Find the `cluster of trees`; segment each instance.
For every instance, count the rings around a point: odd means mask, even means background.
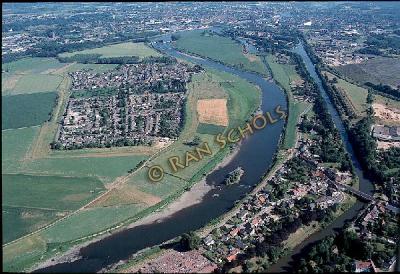
[[[199,246],[201,242],[201,239],[195,232],[191,231],[191,232],[183,234],[181,237],[180,244],[181,248],[182,248],[185,250],[190,250],[197,249]]]
[[[299,127],[301,131],[306,132],[313,130],[317,132],[321,137],[321,141],[319,145],[312,148],[314,154],[320,155],[322,162],[329,162],[340,163],[340,171],[353,171],[353,167],[349,156],[345,149],[341,140],[340,134],[333,124],[331,117],[327,109],[326,104],[323,98],[318,94],[314,102],[314,112],[318,114],[317,122],[304,118],[302,122]]]
[[[308,225],[313,221],[327,221],[332,215],[333,210],[329,209],[324,210],[318,209],[313,211],[309,210],[301,211],[299,216],[297,218],[288,214],[286,216],[282,221],[270,224],[268,227],[263,228],[264,241],[255,243],[246,250],[246,253],[238,256],[237,260],[225,263],[221,272],[226,273],[231,269],[239,265],[244,265],[244,272],[265,271],[281,257],[285,252],[282,242],[288,239],[289,235],[295,232],[303,225]],[[250,259],[257,257],[261,258],[255,261]]]
[[[370,46],[383,49],[387,49],[389,48],[395,50],[400,50],[400,37],[381,34],[375,34],[373,35],[369,35],[365,43]]]
[[[117,147],[128,146],[148,145],[152,145],[152,141],[148,140],[131,140],[124,137],[122,138],[121,138],[103,143],[100,140],[95,142],[83,144],[72,144],[71,146],[65,147],[59,142],[58,141],[54,141],[50,143],[50,147],[53,149],[62,150],[72,150],[88,148],[105,148],[103,147],[109,148],[113,146],[119,146]]]
[[[377,152],[377,145],[375,140],[371,134],[371,128],[373,121],[371,117],[367,116],[359,121],[350,131],[350,139],[354,145],[354,149],[368,175],[377,182],[386,183],[390,186],[392,178],[399,181],[400,175],[400,148],[391,148],[385,151]],[[391,186],[388,189],[388,196],[391,196]],[[388,172],[392,170],[395,172]]]
[[[320,93],[318,92],[318,88],[312,77],[308,72],[302,59],[298,54],[291,52],[284,52],[289,55],[296,65],[296,71],[306,82],[308,84],[309,92],[315,99],[313,108],[315,113],[317,114],[317,123],[311,121],[306,119],[303,119],[300,129],[307,132],[313,129],[320,135],[322,141],[318,147],[314,147],[314,153],[320,155],[323,162],[331,162],[340,163],[340,169],[343,171],[353,171],[352,163],[349,156],[345,150],[338,131],[335,127],[327,108],[326,104]],[[312,61],[319,61],[318,57],[315,56],[313,52],[309,47],[307,43],[303,43],[305,48]],[[317,69],[317,74],[322,78],[319,69]],[[322,82],[324,87],[329,88],[323,80]],[[331,93],[336,95],[337,93],[333,92]]]
[[[348,101],[346,99],[342,94],[334,85],[329,85],[328,82],[328,77],[323,75],[322,75],[321,71],[319,67],[318,68],[317,66],[316,71],[318,75],[321,80],[323,88],[325,89],[328,95],[333,102],[338,112],[341,114],[341,115],[343,119],[345,115],[346,116],[351,119],[355,118],[357,116],[356,115],[351,106],[351,103]]]
[[[76,98],[91,97],[110,96],[115,95],[117,92],[117,88],[105,87],[104,88],[100,88],[87,90],[79,90],[73,91],[71,95],[70,94],[70,98]]]
[[[227,186],[228,185],[234,184],[239,182],[242,175],[243,175],[244,171],[241,167],[239,167],[234,170],[235,171],[230,172],[226,178],[225,178],[224,182]]]
[[[356,51],[358,53],[363,54],[376,55],[378,56],[384,54],[379,50],[380,49],[374,46],[370,46],[368,47],[364,47]]]
[[[173,118],[170,113],[162,113],[160,118],[159,129],[159,135],[163,137],[170,137],[168,138],[174,137],[178,137],[180,132],[181,127],[174,122],[173,121],[174,118]]]
[[[160,63],[167,64],[172,64],[176,63],[176,59],[171,57],[165,56],[151,56],[143,58],[142,59],[137,56],[132,56],[110,57],[101,57],[101,54],[78,54],[68,57],[57,57],[58,60],[63,63],[70,63],[74,62],[88,64],[121,64],[119,65],[126,64],[141,64],[139,63],[148,64]]]
[[[185,142],[184,143],[185,145],[192,146],[197,146],[201,143],[201,139],[200,137],[196,135],[191,141]]]
[[[80,51],[80,50],[96,48],[104,46],[108,44],[128,41],[139,42],[147,42],[149,37],[153,36],[157,34],[157,32],[142,32],[140,33],[116,33],[112,35],[101,41],[89,41],[70,43],[61,43],[58,41],[52,40],[48,40],[41,42],[37,44],[32,48],[24,52],[7,54],[2,56],[2,63],[6,63],[14,61],[26,57],[57,57],[60,53],[69,52]],[[57,30],[57,34],[60,35],[58,28]],[[81,38],[77,39],[81,41]]]
[[[173,92],[185,92],[186,90],[186,85],[185,81],[177,79],[165,79],[167,80],[162,80],[154,82],[152,82],[150,87],[149,87],[152,92],[160,93]]]
[[[336,235],[332,235],[328,236],[314,244],[309,248],[307,254],[295,262],[294,268],[294,272],[299,273],[321,273],[344,272],[350,272],[354,271],[353,264],[354,260],[360,260],[364,261],[371,259],[374,261],[377,267],[382,267],[384,262],[389,261],[394,254],[394,249],[386,250],[377,250],[375,245],[371,244],[370,242],[361,240],[353,230],[349,229],[343,229]]]
[[[400,100],[400,90],[398,89],[394,89],[388,85],[386,85],[380,84],[376,85],[370,82],[366,82],[365,85],[372,88],[380,93],[382,93],[386,96],[388,96],[394,99],[399,100]]]

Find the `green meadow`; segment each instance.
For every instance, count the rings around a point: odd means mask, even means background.
[[[2,82],[2,95],[17,95],[21,94],[44,93],[54,91],[58,88],[62,80],[62,77],[58,75],[44,74],[13,74],[7,76],[6,80]]]
[[[179,34],[179,38],[175,43],[176,47],[179,49],[218,61],[222,62],[226,64],[239,67],[246,70],[257,72],[266,76],[268,76],[268,72],[265,66],[259,56],[249,54],[245,55],[242,50],[242,46],[237,42],[229,38],[210,33],[205,31],[191,31],[187,32],[183,32]]]
[[[295,69],[294,65],[285,64],[281,64],[277,62],[275,56],[271,55],[267,55],[266,59],[270,68],[272,72],[273,77],[278,83],[286,92],[289,99],[289,114],[287,123],[286,128],[284,140],[284,148],[288,149],[295,147],[296,135],[296,127],[300,114],[311,104],[303,102],[295,101],[292,94],[290,84],[293,81],[300,79],[300,77],[297,73]]]
[[[104,188],[103,184],[98,179],[86,177],[80,177],[43,176],[38,176],[19,174],[2,174],[2,203],[6,206],[34,208],[40,208],[58,210],[67,210],[76,209],[88,202],[98,195]]]
[[[336,88],[340,89],[344,93],[351,103],[354,108],[354,109],[358,116],[364,116],[368,106],[367,107],[367,102],[368,90],[364,88],[358,86],[338,77],[328,72],[325,72],[326,76],[327,74],[328,79],[336,78],[338,82],[334,84]]]
[[[40,127],[30,127],[26,128],[7,130],[2,130],[2,172],[6,173],[9,172],[14,172],[21,167],[21,162],[26,154],[31,144],[37,135],[39,131]]]
[[[66,65],[61,63],[55,58],[47,58],[33,57],[31,58],[26,58],[15,61],[8,63],[3,64],[3,71],[8,73],[31,74],[35,74],[44,73],[49,70],[58,69]]]
[[[45,93],[27,94],[8,96],[2,96],[2,129],[13,129],[39,125],[48,120],[56,101],[57,95],[55,92],[49,92]]]
[[[49,174],[47,175],[54,174],[60,176],[94,177],[100,179],[105,184],[111,183],[116,177],[127,174],[127,171],[135,167],[140,161],[144,160],[148,157],[144,155],[130,155],[130,156],[96,157],[64,157],[60,156],[43,159],[38,159],[32,162],[26,163],[22,171],[28,173]]]
[[[54,210],[43,209],[29,208],[18,207],[2,206],[3,237],[3,244],[11,241],[29,233],[38,229],[44,226],[50,222],[56,220],[63,212],[58,211]]]

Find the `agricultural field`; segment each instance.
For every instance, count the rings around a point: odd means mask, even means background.
[[[92,200],[106,190],[106,186],[127,175],[129,170],[133,169],[151,154],[162,147],[139,147],[135,150],[128,148],[115,148],[107,150],[77,151],[59,151],[53,154],[49,148],[49,143],[53,140],[58,121],[63,113],[63,106],[68,90],[68,80],[65,76],[66,72],[89,67],[99,72],[115,67],[114,65],[99,65],[61,64],[54,58],[28,58],[7,64],[7,72],[3,72],[2,86],[9,85],[6,94],[21,93],[31,93],[3,97],[2,159],[3,199],[2,207],[4,227],[8,233],[3,235],[3,243],[12,241],[52,223],[78,209]],[[75,221],[75,228],[70,230],[72,234],[61,236],[78,238],[99,230],[99,226],[107,227],[133,215],[143,207],[140,203],[123,206],[92,209],[78,214],[68,221]],[[23,268],[40,258],[36,255],[46,251],[53,238],[43,236],[39,233],[19,240],[3,248],[4,253],[11,256],[3,259],[3,263],[13,262],[6,267],[19,267]],[[65,223],[61,222],[43,230],[52,235],[58,234],[57,229],[62,229]],[[54,107],[57,96],[59,97],[56,109]],[[49,117],[53,111],[52,119],[44,123]],[[10,77],[15,83],[10,87]],[[108,216],[108,219],[103,219],[98,216]]]
[[[7,96],[2,96],[2,130],[7,129],[13,129],[39,125],[48,120],[56,101],[57,93],[53,92],[49,92],[47,93],[23,94],[19,95]]]
[[[2,205],[2,213],[3,231],[7,232],[3,234],[3,244],[7,243],[22,236],[27,234],[40,228],[55,220],[61,216],[66,213],[66,212],[49,209],[42,209],[30,208],[6,206]]]
[[[47,243],[60,243],[67,242],[78,239],[109,228],[130,217],[134,216],[144,207],[139,204],[132,204],[130,205],[112,207],[102,207],[83,210],[65,219],[48,229],[40,233]]]
[[[12,172],[16,170],[21,167],[21,162],[25,156],[28,151],[31,144],[37,135],[39,131],[39,127],[30,127],[26,128],[7,130],[2,130],[2,172]]]
[[[193,81],[194,88],[188,100],[187,107],[196,110],[197,100],[204,99],[204,95],[203,90],[208,90],[202,86],[214,85],[226,93],[223,97],[228,96],[228,115],[229,119],[228,128],[233,128],[243,124],[257,108],[260,102],[260,92],[256,87],[237,77],[226,73],[213,71],[211,80],[205,76],[199,76]],[[158,164],[164,166],[168,163],[168,158],[172,156],[179,156],[181,160],[186,151],[194,149],[184,143],[193,140],[195,135],[200,138],[201,142],[208,142],[214,157],[219,150],[219,146],[214,141],[215,137],[214,132],[206,132],[209,134],[203,134],[204,130],[204,125],[199,132],[199,120],[198,113],[193,113],[187,118],[185,129],[181,136],[180,140],[171,145],[171,149],[150,162],[149,165]],[[193,163],[188,167],[175,173],[174,175],[187,181],[191,181],[198,171],[210,161],[212,157],[210,156],[201,161]]]
[[[62,72],[66,64],[62,64],[56,58],[25,58],[20,60],[4,64],[2,75],[2,96],[22,94],[41,93],[52,92],[56,91],[63,78],[61,73],[57,74],[53,72]]]
[[[149,47],[143,43],[138,43],[126,42],[128,43],[123,43],[106,46],[99,48],[85,50],[68,53],[63,53],[58,56],[63,57],[70,57],[79,54],[100,54],[105,58],[110,57],[133,56],[137,56],[142,58],[146,57],[155,56],[161,56],[161,54]]]
[[[3,65],[3,72],[10,74],[36,74],[45,73],[51,70],[56,70],[62,68],[66,64],[61,63],[55,58],[49,58],[34,57],[30,58],[24,58],[17,61],[10,62]]]
[[[2,82],[2,96],[24,94],[54,92],[62,81],[62,77],[58,75],[42,74],[12,74],[6,76],[6,80]]]
[[[5,241],[13,240],[18,237],[22,236],[26,233],[37,229],[58,217],[63,216],[66,211],[77,209],[91,200],[104,190],[103,184],[98,180],[90,178],[63,177],[55,176],[37,176],[18,174],[2,174],[2,195],[3,217],[3,223],[7,226],[18,223],[19,225],[9,230],[5,230],[3,234]]]
[[[247,70],[257,72],[268,77],[268,72],[265,66],[259,56],[253,55],[250,56],[243,53],[241,45],[233,40],[222,36],[210,34],[209,32],[199,31],[191,31],[189,32],[183,32],[179,34],[179,38],[175,43],[176,47],[180,50],[186,51],[192,53],[218,61],[219,61],[232,66],[237,66]]]
[[[21,170],[22,172],[26,172],[32,174],[55,174],[61,176],[66,176],[83,177],[88,176],[98,178],[105,184],[111,183],[118,177],[122,175],[126,175],[128,171],[136,166],[141,161],[147,159],[146,155],[110,156],[108,157],[101,156],[97,157],[50,157],[27,162]]]
[[[400,85],[400,75],[398,72],[400,69],[400,59],[398,58],[377,57],[360,64],[352,64],[341,66],[335,68],[343,75],[361,84],[368,82],[375,84],[379,84],[380,83],[390,85],[395,88]]]
[[[28,267],[41,260],[51,257],[58,251],[64,251],[71,246],[71,241],[83,238],[99,231],[113,226],[128,218],[133,216],[144,208],[139,205],[131,205],[112,207],[92,208],[81,211],[36,234],[31,235],[4,247],[3,248],[3,269],[6,271],[13,271],[20,272]]]
[[[218,125],[223,126],[227,126],[229,121],[228,118],[227,103],[227,99],[202,99],[197,101],[197,111],[199,115],[199,122],[202,123]]]
[[[203,134],[207,134],[214,135],[214,136],[225,131],[225,128],[226,127],[213,124],[199,123],[197,130],[198,133]]]

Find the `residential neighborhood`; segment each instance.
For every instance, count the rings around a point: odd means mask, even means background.
[[[182,110],[186,95],[186,85],[191,79],[193,73],[198,72],[200,68],[194,68],[182,63],[176,63],[170,64],[157,63],[147,64],[121,65],[119,68],[98,74],[91,71],[78,71],[70,74],[72,80],[71,95],[66,108],[64,116],[52,147],[56,149],[72,149],[88,147],[102,147],[140,145],[150,145],[157,141],[167,142],[177,138],[183,124]]]

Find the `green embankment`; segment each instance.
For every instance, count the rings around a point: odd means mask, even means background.
[[[271,70],[274,78],[278,83],[286,92],[288,97],[289,105],[289,113],[284,140],[283,147],[287,149],[294,147],[296,142],[296,128],[300,115],[311,105],[306,102],[302,102],[294,100],[290,85],[292,81],[299,80],[300,78],[295,69],[294,65],[285,64],[281,64],[277,62],[275,56],[271,55],[267,55],[266,59]]]

